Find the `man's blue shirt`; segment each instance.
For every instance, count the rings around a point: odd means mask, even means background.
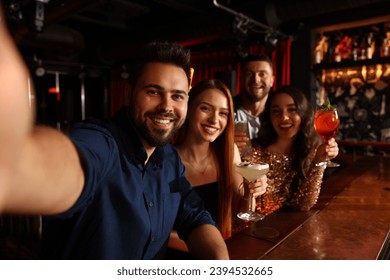
[[[151,156],[146,166],[144,166],[147,154],[126,116],[125,107],[109,121],[86,121],[74,126],[69,134],[80,154],[86,177],[84,189],[78,200],[69,210],[62,214],[45,218],[43,229],[44,259],[150,259],[163,258],[171,230],[175,228],[184,240],[196,226],[203,224],[215,224],[208,212],[204,210],[203,203],[193,190],[185,177],[185,169],[176,150],[170,145],[158,147]]]

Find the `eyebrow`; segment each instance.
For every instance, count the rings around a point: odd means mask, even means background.
[[[246,73],[265,73],[270,74],[270,71],[269,71],[265,69],[260,69],[262,70],[253,70],[255,71],[250,70],[246,70]]]
[[[148,84],[143,87],[145,88],[152,88],[156,89],[160,91],[165,91],[167,90],[163,87],[157,84]],[[175,89],[170,92],[172,92],[176,94],[179,94],[188,95],[187,91],[183,90]]]
[[[216,106],[213,105],[205,101],[200,102],[200,105],[203,104],[205,104],[211,107],[215,108]],[[221,107],[218,109],[229,111],[229,108],[227,107]]]
[[[289,105],[288,103],[286,107],[298,107],[294,104],[296,103],[290,103]],[[273,105],[269,108],[278,108],[281,106],[277,105]]]

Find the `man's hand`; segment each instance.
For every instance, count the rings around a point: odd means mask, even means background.
[[[245,132],[241,131],[235,131],[235,138],[234,140],[240,152],[240,154],[242,154],[242,150],[247,147],[247,143],[250,141],[249,137],[247,137]]]

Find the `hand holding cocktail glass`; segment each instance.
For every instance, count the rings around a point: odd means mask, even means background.
[[[250,182],[253,182],[261,176],[267,174],[269,170],[269,164],[265,163],[242,162],[236,165],[236,169],[244,178]],[[237,213],[237,217],[243,220],[250,221],[257,221],[263,219],[264,215],[257,213],[253,211],[253,194],[251,191],[249,194],[249,207],[248,211]]]
[[[325,103],[316,110],[314,120],[314,127],[316,131],[325,141],[325,142],[329,143],[329,140],[333,138],[336,134],[339,128],[340,124],[339,116],[335,107],[331,105],[328,98]],[[341,166],[338,164],[327,160],[327,167],[336,167]]]

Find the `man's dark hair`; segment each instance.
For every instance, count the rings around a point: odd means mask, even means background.
[[[185,71],[189,84],[190,82],[190,51],[179,44],[167,42],[158,42],[154,41],[154,42],[149,43],[142,49],[140,54],[136,58],[133,65],[132,72],[130,76],[130,83],[134,84],[141,74],[144,68],[145,64],[154,62],[167,63],[175,65],[181,68]]]
[[[272,60],[266,55],[262,53],[259,54],[251,54],[242,59],[241,64],[241,69],[243,69],[248,62],[257,61],[264,61],[268,63],[270,66],[272,70],[273,68]]]

